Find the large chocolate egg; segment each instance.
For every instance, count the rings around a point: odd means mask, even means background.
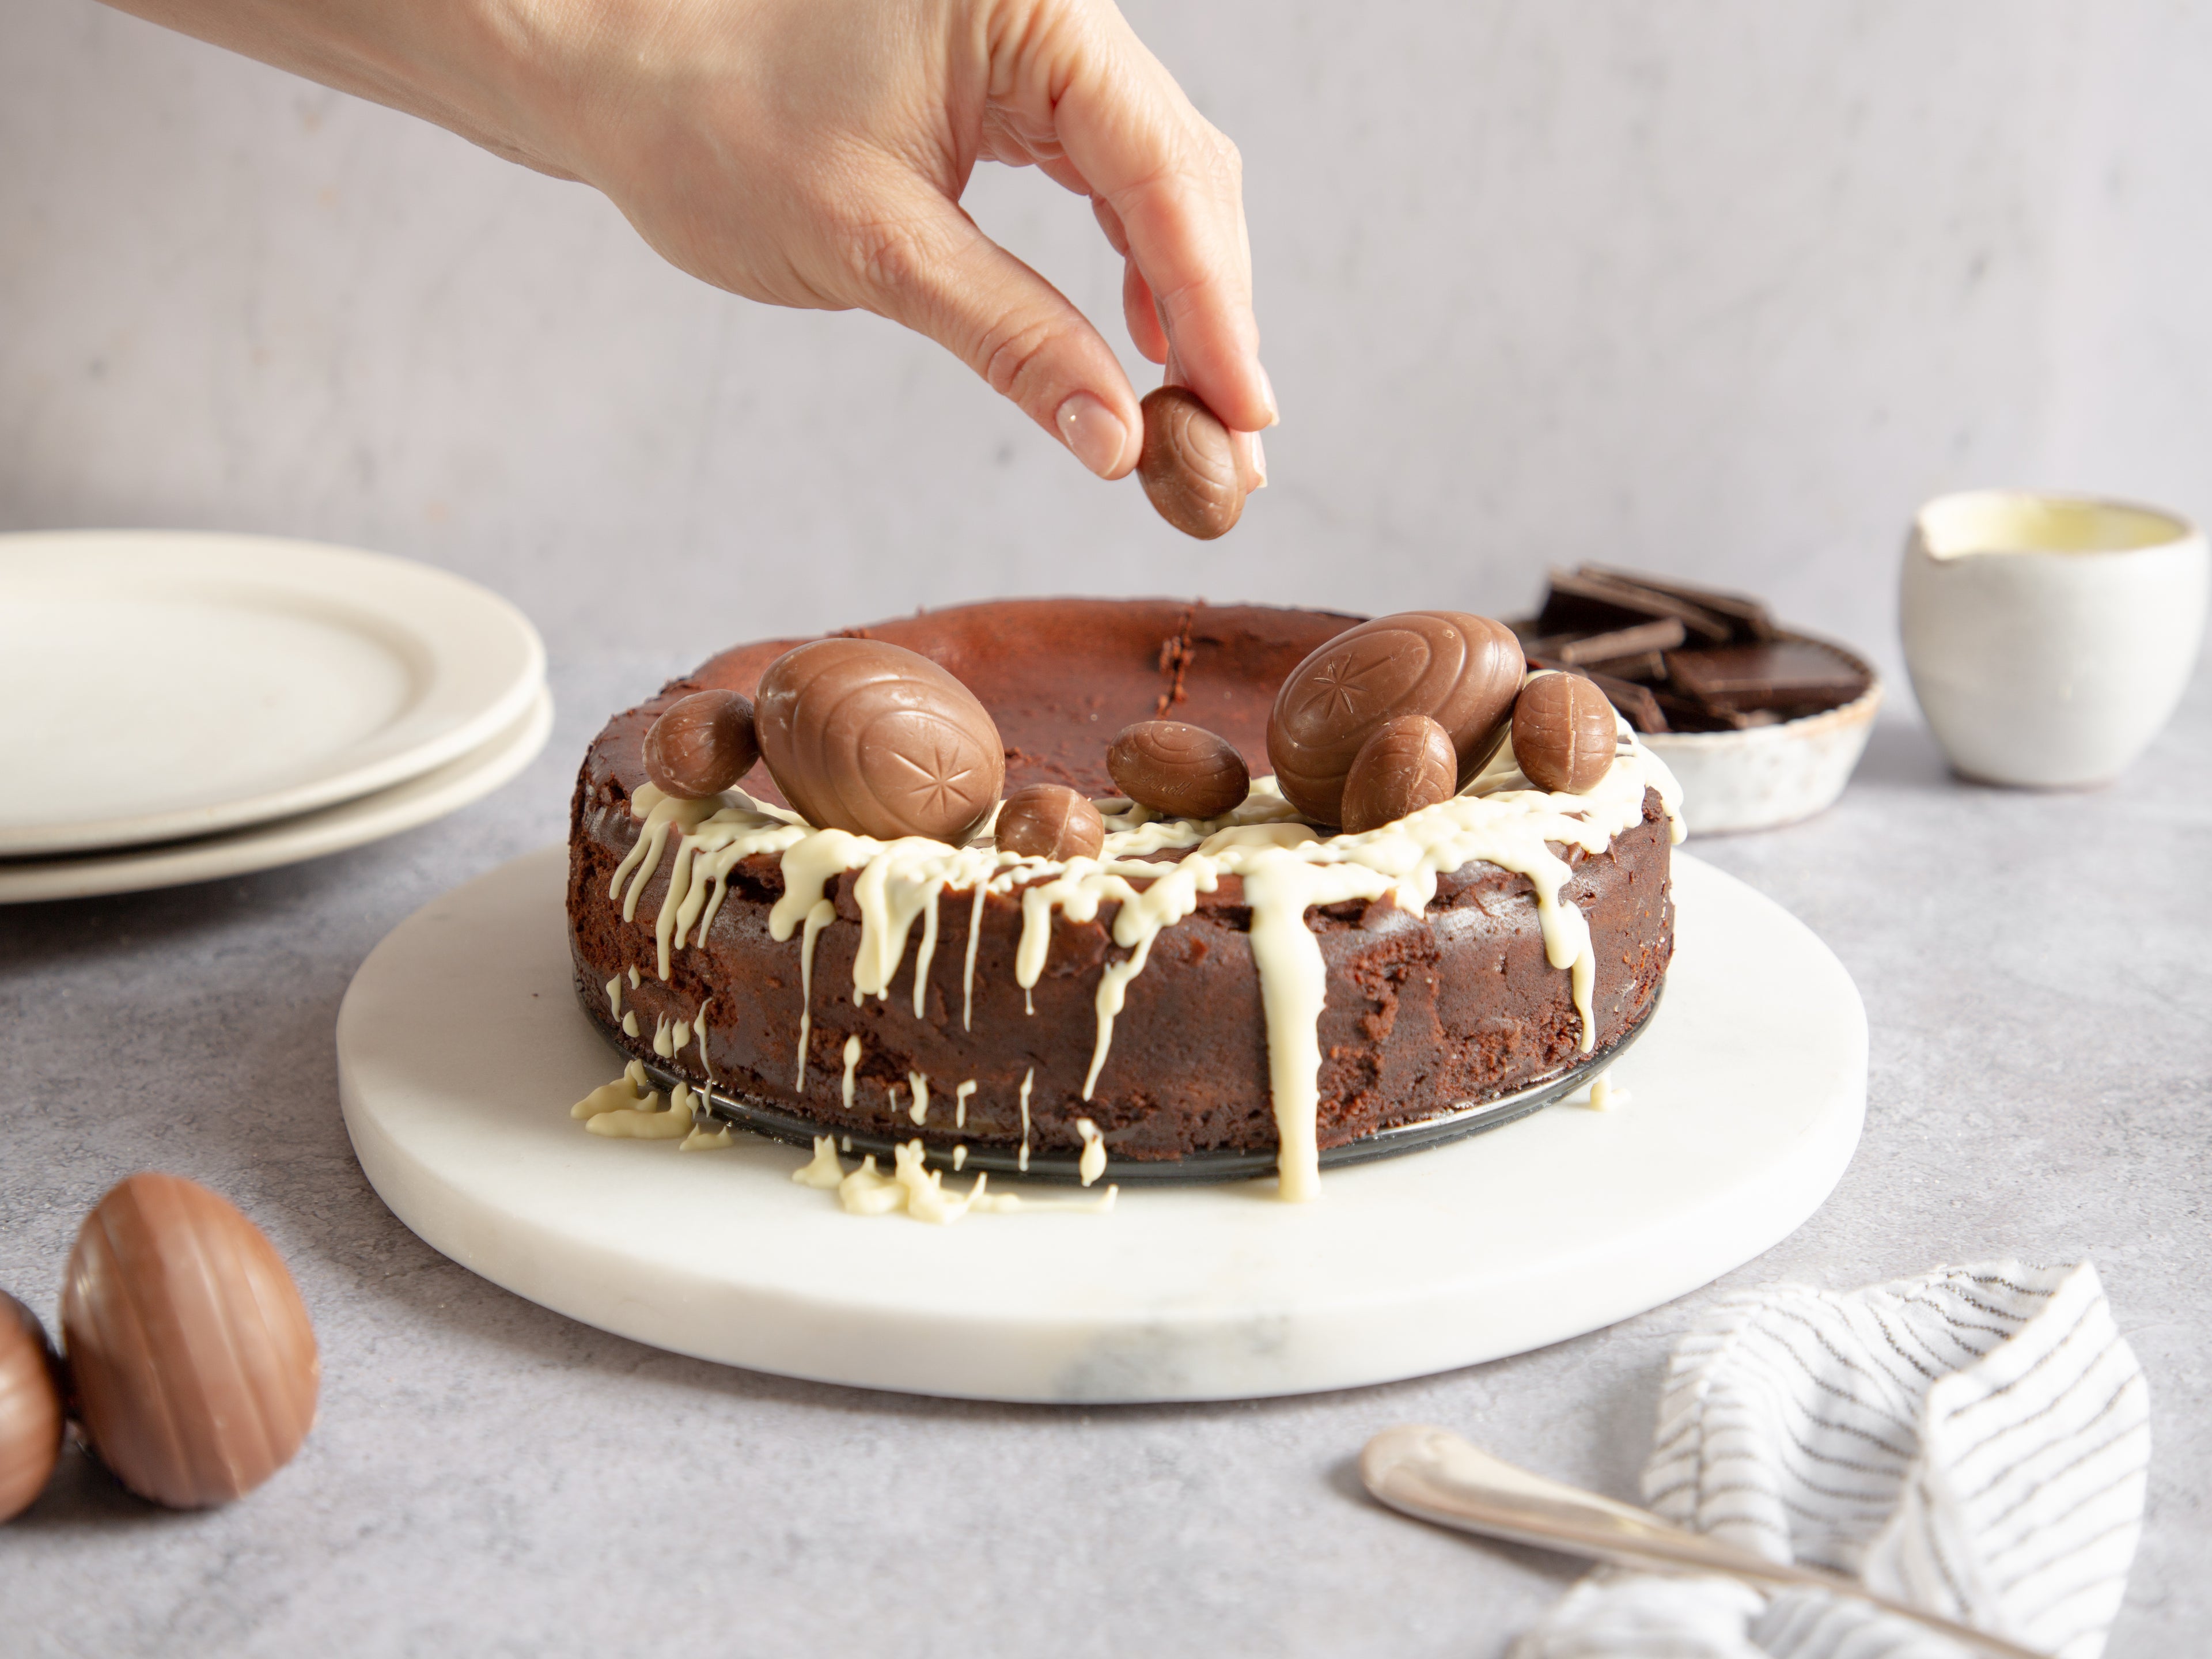
[[[775,659],[761,676],[756,700],[756,727],[763,757],[784,798],[811,823],[888,840],[918,835],[959,844],[998,801],[1005,775],[1004,750],[995,723],[975,696],[947,671],[914,651],[878,641],[840,637],[803,644]]]
[[[0,1522],[5,1522],[28,1507],[43,1490],[58,1458],[64,1431],[63,1396],[58,1366],[42,1327],[29,1309],[11,1295],[0,1291]]]
[[[1454,787],[1464,787],[1495,747],[1510,713],[1526,666],[1519,641],[1503,623],[1465,613],[1426,610],[1379,617],[1346,631],[1305,658],[1282,684],[1270,716],[1267,745],[1281,792],[1300,812],[1323,824],[1341,823],[1343,790],[1353,760],[1375,730],[1396,715],[1419,713],[1437,721],[1450,739],[1459,765]]]
[[[230,1501],[258,1486],[295,1455],[313,1420],[319,1377],[318,1349],[307,1311],[283,1263],[266,1238],[228,1202],[198,1184],[173,1176],[142,1172],[111,1189],[84,1222],[68,1264],[62,1302],[62,1328],[82,1424],[96,1452],[127,1487],[172,1508],[200,1508]]]

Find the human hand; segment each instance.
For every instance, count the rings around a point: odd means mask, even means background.
[[[978,160],[1032,166],[1091,201],[1101,227],[1125,260],[1124,309],[1133,342],[1237,431],[1248,489],[1265,480],[1256,431],[1276,418],[1273,394],[1258,358],[1237,151],[1196,112],[1108,0],[635,0],[610,8],[566,0],[554,75],[531,100],[539,156],[601,188],[665,258],[707,282],[750,298],[797,307],[868,309],[928,335],[962,358],[1103,477],[1123,477],[1136,462],[1142,436],[1137,396],[1100,333],[1056,288],[984,234],[957,204]]]

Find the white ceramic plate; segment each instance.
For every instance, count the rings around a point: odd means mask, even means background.
[[[400,784],[309,813],[222,835],[168,846],[58,859],[0,861],[0,904],[130,892],[228,877],[307,860],[400,833],[459,810],[512,779],[542,750],[551,729],[553,702],[541,684],[519,720],[477,749]]]
[[[1267,1179],[1203,1188],[1123,1188],[1112,1214],[981,1214],[940,1229],[898,1215],[861,1218],[789,1178],[804,1154],[750,1137],[713,1152],[588,1135],[568,1108],[620,1066],[576,1004],[564,923],[565,848],[528,854],[430,903],[381,942],[355,977],[337,1024],[340,1095],[353,1145],[368,1178],[403,1222],[460,1264],[544,1306],[637,1340],[720,1361],[823,1381],[941,1395],[1032,1401],[1167,1401],[1280,1395],[1389,1381],[1518,1352],[1623,1319],[1705,1284],[1785,1237],[1826,1199],[1856,1147],[1866,1097],[1867,1031],[1861,1000],[1841,964],[1801,922],[1747,886],[1688,856],[1675,860],[1679,948],[1661,1009],[1614,1074],[1632,1098],[1610,1112],[1565,1103],[1450,1146],[1326,1174],[1318,1202],[1284,1206]]]
[[[397,557],[308,543],[240,536],[171,532],[84,532],[0,535],[0,859],[53,854],[202,836],[307,812],[418,776],[489,742],[522,718],[544,681],[544,649],[532,624],[505,599],[453,574]]]

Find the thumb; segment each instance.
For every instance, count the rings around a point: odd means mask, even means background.
[[[923,190],[906,213],[869,228],[853,252],[860,285],[857,303],[939,342],[1056,436],[1094,473],[1109,479],[1124,477],[1134,465],[1141,447],[1141,416],[1135,394],[1111,349],[1082,313],[1042,275],[987,237],[955,202]]]

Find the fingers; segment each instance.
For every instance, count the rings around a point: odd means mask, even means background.
[[[1101,227],[1133,263],[1194,391],[1233,429],[1255,431],[1277,419],[1273,395],[1258,357],[1258,331],[1252,310],[1249,243],[1242,203],[1241,161],[1233,146],[1200,116],[1164,69],[1117,16],[1097,17],[1092,43],[1056,104],[1057,131],[1066,155],[1096,194]],[[1125,305],[1141,350],[1146,343],[1125,280]]]
[[[1135,393],[1107,343],[1066,297],[1038,273],[986,237],[956,204],[920,186],[903,203],[904,213],[860,232],[852,255],[856,302],[939,341],[1057,437],[1094,473],[1109,479],[1124,477],[1134,465],[1141,445],[1141,418]]]
[[[1125,262],[1123,289],[1124,313],[1129,332],[1139,351],[1149,361],[1160,363],[1167,362],[1170,347],[1167,335],[1160,321],[1153,295],[1133,259]]]

